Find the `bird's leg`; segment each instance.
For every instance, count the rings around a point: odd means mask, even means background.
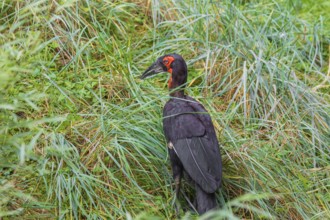
[[[175,182],[175,199],[174,197],[175,208],[176,216],[179,217],[180,208],[180,203],[178,199],[179,197],[181,182],[181,174],[179,175],[177,175],[174,180]]]
[[[175,184],[174,207],[175,206],[176,217],[179,217],[180,206],[179,199],[178,201],[180,190],[181,180],[183,172],[183,167],[180,160],[176,154],[175,151],[173,144],[170,142],[169,141],[168,148],[172,167],[173,177]]]

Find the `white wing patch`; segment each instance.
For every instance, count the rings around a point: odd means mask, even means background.
[[[173,142],[169,142],[168,144],[168,148],[171,149],[175,148],[174,147],[172,143]]]

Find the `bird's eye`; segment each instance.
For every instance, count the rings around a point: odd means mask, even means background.
[[[168,64],[168,60],[163,60],[163,62],[166,66]]]

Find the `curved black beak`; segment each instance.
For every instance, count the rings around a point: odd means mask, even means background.
[[[162,72],[166,72],[166,70],[164,70],[164,68],[162,64],[157,60],[157,61],[150,66],[140,77],[140,79],[144,79],[151,76]]]

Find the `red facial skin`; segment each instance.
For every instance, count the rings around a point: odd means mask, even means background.
[[[175,59],[171,56],[166,56],[165,58],[164,56],[163,63],[167,68],[168,72],[171,74],[170,78],[168,82],[168,87],[171,88],[172,86],[172,71],[171,64]]]

